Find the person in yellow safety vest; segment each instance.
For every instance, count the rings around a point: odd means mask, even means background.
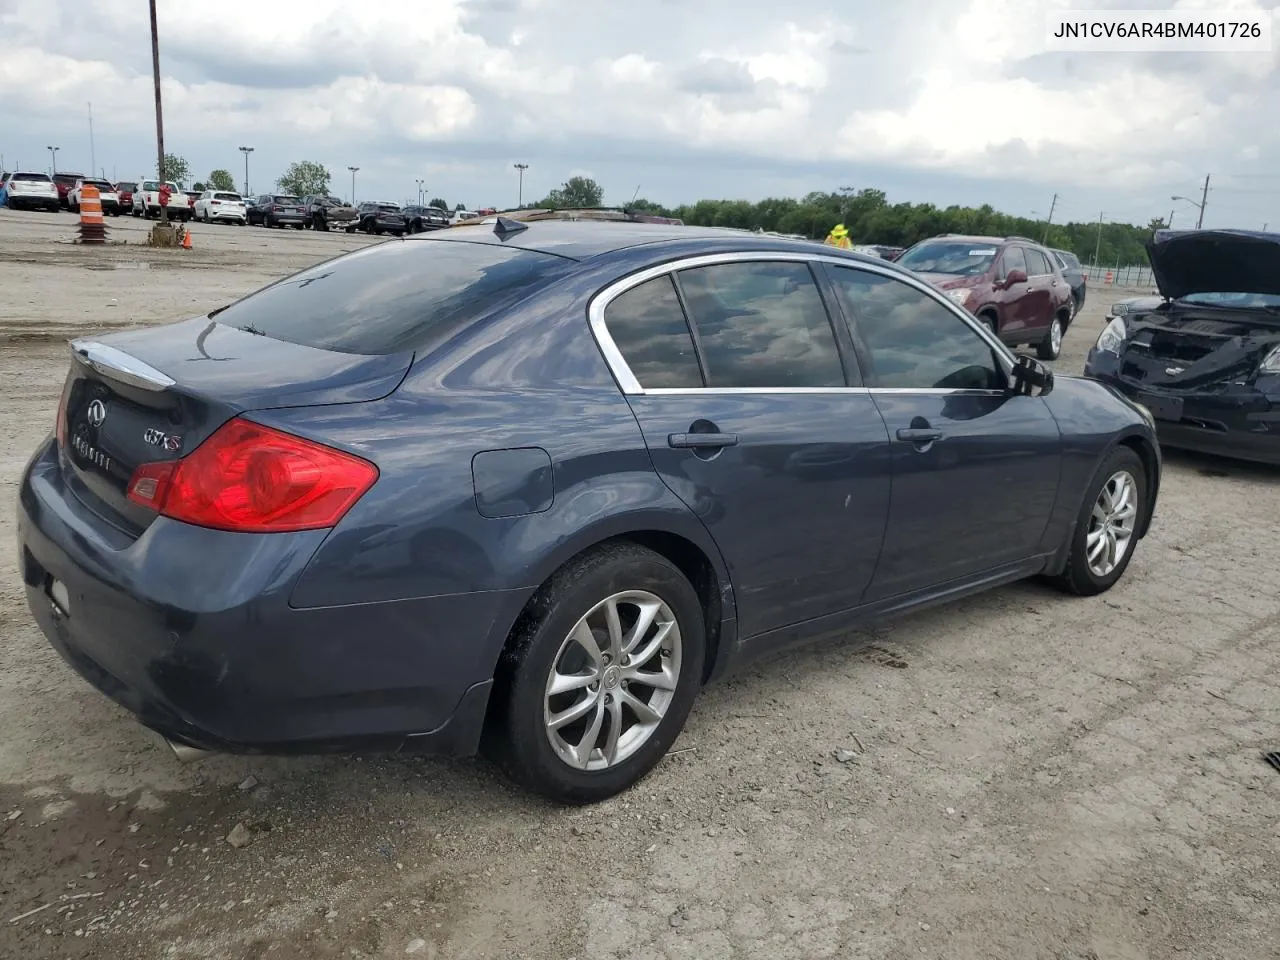
[[[825,241],[826,244],[835,246],[844,249],[851,249],[852,245],[845,224],[839,223],[831,231]]]

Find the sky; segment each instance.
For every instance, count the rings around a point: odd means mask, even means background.
[[[1280,35],[1271,53],[1064,53],[1044,50],[1048,9],[1145,7],[1276,12],[1280,0],[1072,0],[646,0],[157,0],[166,149],[187,158],[199,179],[222,167],[243,182],[245,144],[252,192],[267,191],[292,160],[315,160],[333,172],[332,192],[352,196],[350,166],[357,166],[355,199],[417,200],[417,182],[452,205],[513,207],[520,197],[515,163],[526,163],[522,199],[537,200],[572,175],[591,176],[603,186],[605,203],[622,204],[636,195],[671,206],[706,198],[755,200],[851,187],[883,189],[891,202],[982,205],[1038,219],[1135,222],[1174,214],[1174,226],[1191,226],[1197,209],[1174,194],[1199,200],[1206,173],[1211,177],[1204,226],[1280,227]],[[0,0],[0,160],[9,168],[49,170],[52,144],[60,167],[126,180],[153,174],[157,152],[147,0]]]

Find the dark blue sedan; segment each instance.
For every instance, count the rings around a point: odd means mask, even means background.
[[[327,751],[357,747],[470,755],[485,745],[522,784],[564,802],[593,802],[629,787],[656,764],[680,732],[700,687],[734,667],[792,643],[1040,574],[1080,595],[1100,594],[1118,581],[1150,523],[1162,467],[1150,415],[1098,381],[1055,376],[1037,360],[1016,357],[971,316],[895,264],[819,245],[734,231],[626,222],[488,221],[362,249],[307,269],[202,318],[75,343],[52,435],[26,467],[18,506],[21,565],[31,610],[52,644],[81,675],[185,753]]]

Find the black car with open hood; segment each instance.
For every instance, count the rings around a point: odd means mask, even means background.
[[[1148,409],[1156,421],[1162,444],[1280,465],[1280,234],[1235,230],[1157,231],[1146,246],[1160,297],[1130,301],[1123,313],[1116,310],[1087,358],[1085,375],[1108,383]]]

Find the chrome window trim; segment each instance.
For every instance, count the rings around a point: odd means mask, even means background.
[[[176,381],[150,365],[117,348],[96,341],[79,339],[69,342],[75,358],[104,376],[150,391],[159,392],[175,385]]]
[[[711,387],[681,388],[644,388],[632,372],[607,329],[605,313],[610,303],[633,288],[658,277],[697,267],[730,263],[776,261],[812,263],[819,262],[880,275],[903,283],[928,297],[958,318],[992,348],[1006,378],[1010,378],[1015,361],[1010,349],[973,316],[928,284],[903,270],[868,261],[853,260],[822,253],[757,250],[687,256],[642,269],[612,282],[593,295],[588,305],[589,326],[605,360],[623,393],[629,395],[734,394],[764,394],[787,393],[821,394],[862,393],[1000,396],[1005,391],[943,388],[835,387],[721,388]]]

